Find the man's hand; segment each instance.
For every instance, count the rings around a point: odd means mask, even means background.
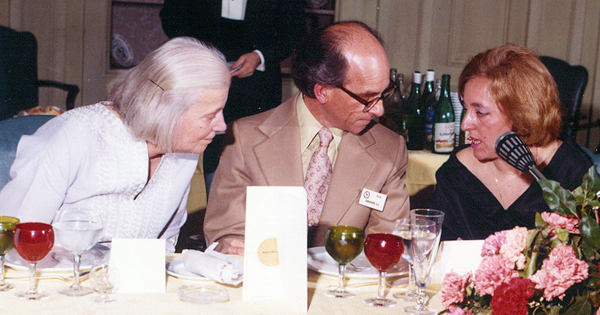
[[[252,75],[261,62],[260,56],[255,52],[251,52],[241,56],[232,66],[231,69],[235,69],[241,67],[230,74],[240,78],[248,77]]]
[[[227,250],[227,254],[238,255],[244,255],[244,247],[245,243],[243,239],[239,239],[236,238],[228,240],[225,241],[229,246]]]

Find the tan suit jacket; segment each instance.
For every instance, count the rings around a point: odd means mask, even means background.
[[[303,186],[304,182],[301,157],[299,127],[295,103],[297,94],[279,106],[266,112],[237,120],[228,129],[228,138],[211,186],[204,224],[204,233],[208,244],[219,241],[218,251],[226,251],[223,241],[225,237],[245,237],[245,199],[247,186]],[[367,234],[377,232],[391,232],[396,219],[408,216],[409,206],[409,197],[405,184],[408,152],[403,138],[378,123],[359,136],[345,132],[342,138],[321,217],[312,246],[323,246],[327,228],[332,225],[350,225],[364,228]],[[387,199],[383,211],[374,210],[359,204],[360,195],[363,188],[387,194]]]

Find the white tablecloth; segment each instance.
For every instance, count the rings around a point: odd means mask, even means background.
[[[23,281],[12,279],[6,281],[16,285],[17,289],[6,292],[0,292],[0,314],[52,314],[69,315],[82,314],[86,315],[119,314],[135,315],[140,314],[253,314],[302,314],[298,312],[294,313],[290,306],[278,301],[267,300],[257,301],[242,301],[242,286],[234,287],[223,286],[229,294],[230,301],[218,304],[202,305],[180,301],[177,294],[178,287],[182,285],[220,285],[213,281],[183,280],[167,275],[167,292],[162,294],[113,294],[117,301],[109,304],[99,304],[92,301],[96,293],[81,297],[70,297],[57,293],[58,289],[71,283],[58,280],[39,280],[38,289],[52,294],[48,299],[40,301],[29,301],[21,300],[13,295],[17,291],[28,289],[27,271],[8,269],[6,275],[10,277],[23,277]],[[392,308],[377,308],[368,306],[363,303],[363,299],[376,296],[377,292],[377,284],[349,289],[358,296],[348,299],[338,299],[325,296],[324,292],[332,285],[337,285],[337,277],[322,275],[312,271],[308,271],[309,283],[308,288],[308,314],[324,314],[328,315],[343,314],[403,314],[402,308],[410,303],[399,301],[397,306]],[[439,301],[439,284],[430,286],[427,294],[433,297],[430,304],[439,310],[443,309]],[[392,298],[393,293],[404,290],[404,286],[385,289],[387,297]],[[349,279],[348,284],[374,281],[377,279]],[[179,258],[178,254],[166,256],[167,261]],[[81,283],[85,286],[90,286],[89,279]],[[65,276],[71,276],[69,272],[61,272]],[[40,275],[51,273],[41,270]]]

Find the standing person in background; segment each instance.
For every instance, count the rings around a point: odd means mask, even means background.
[[[168,37],[190,36],[212,44],[221,50],[230,64],[233,79],[224,112],[226,123],[273,108],[281,103],[282,88],[280,63],[290,55],[294,44],[303,36],[305,27],[304,10],[304,0],[165,0],[163,8],[160,13],[163,29]],[[217,137],[204,153],[204,172],[208,174],[213,173],[218,164],[222,143],[221,137]]]

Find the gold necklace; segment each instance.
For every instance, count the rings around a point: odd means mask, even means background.
[[[501,200],[501,204],[504,209],[505,203],[505,202],[502,194],[500,189],[499,182],[497,177],[495,177],[496,187]]]

